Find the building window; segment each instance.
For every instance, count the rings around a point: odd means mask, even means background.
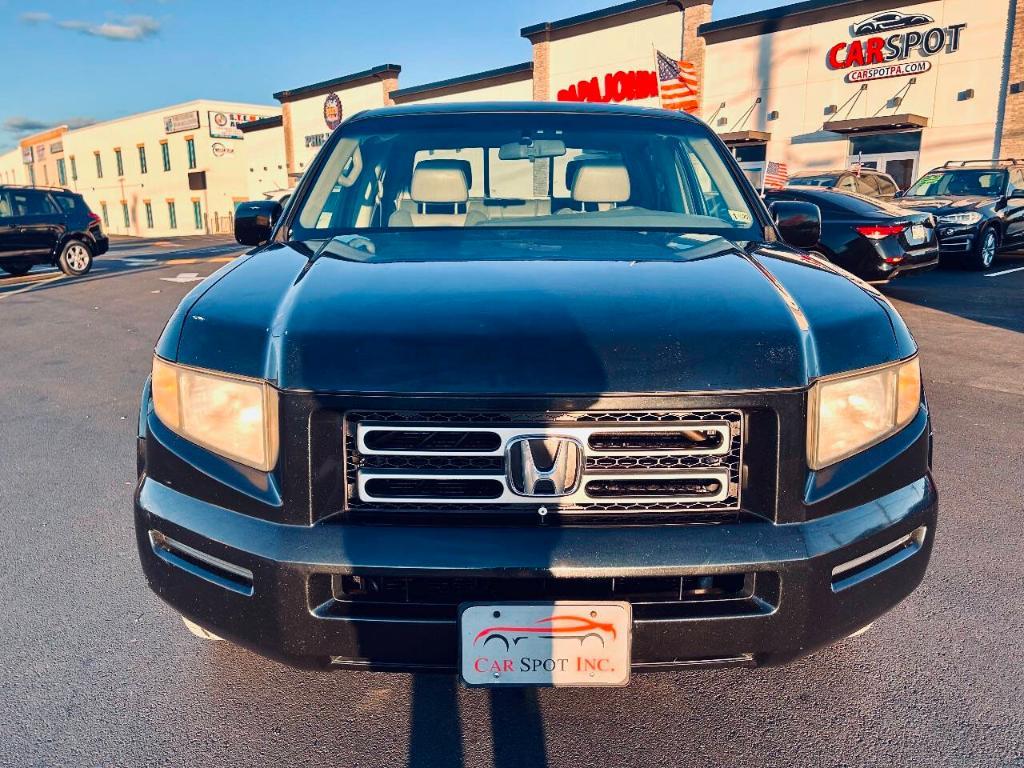
[[[167,141],[161,141],[161,152],[164,171],[171,171],[171,166],[169,150],[169,146]]]
[[[34,169],[34,165],[29,165],[28,168],[30,186],[36,186],[36,178]]]
[[[142,174],[146,174],[148,170],[147,163],[146,153],[144,145],[138,145],[140,171]]]
[[[150,201],[144,201],[146,221],[147,228],[151,230],[154,226],[154,221],[152,205]]]
[[[57,169],[59,184],[64,187],[67,183],[67,178],[64,158],[57,158]]]
[[[167,203],[168,208],[169,226],[170,229],[177,229],[177,223],[175,203],[173,200],[168,200]]]
[[[76,160],[74,156],[70,156],[71,177],[73,181],[77,181],[78,177]]]
[[[203,229],[203,217],[201,203],[199,200],[192,200],[193,208],[195,227],[198,230]]]
[[[108,210],[107,203],[101,201],[100,205],[101,207],[101,214],[103,222],[105,227],[109,227],[109,223]]]
[[[188,137],[186,140],[186,144],[188,163],[188,169],[195,169],[197,166],[195,144],[194,138]]]
[[[121,201],[122,211],[123,211],[124,225],[126,228],[130,228],[131,225],[130,220],[130,214],[128,205],[126,201]]]
[[[118,177],[124,177],[124,172],[123,159],[122,152],[120,148],[115,148],[114,153],[115,153],[115,157],[117,173]]]
[[[96,173],[98,179],[103,179],[103,174],[102,163],[100,154],[97,150],[94,154],[96,166]]]

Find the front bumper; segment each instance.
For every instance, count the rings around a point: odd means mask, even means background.
[[[940,224],[938,233],[940,251],[941,255],[960,255],[970,253],[974,248],[980,230],[977,225],[962,226],[945,224]]]
[[[930,474],[882,497],[808,522],[781,524],[753,520],[709,526],[621,526],[445,527],[322,523],[307,527],[266,522],[193,498],[142,475],[135,501],[137,539],[143,568],[152,589],[180,613],[218,635],[295,666],[317,668],[363,668],[398,671],[455,670],[458,641],[454,615],[439,618],[402,604],[390,616],[358,615],[321,590],[324,580],[350,573],[419,578],[459,577],[554,578],[670,576],[761,573],[746,609],[717,612],[713,601],[696,612],[669,608],[634,616],[633,668],[639,670],[710,664],[782,664],[863,628],[905,598],[921,582],[929,559],[936,525],[936,493]]]

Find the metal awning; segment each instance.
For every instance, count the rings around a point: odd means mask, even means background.
[[[765,143],[770,141],[772,134],[768,132],[753,130],[744,130],[740,131],[726,132],[718,134],[719,138],[725,143],[729,145],[734,145],[756,143]]]
[[[829,121],[824,123],[822,130],[836,133],[849,134],[870,131],[902,130],[928,127],[928,118],[920,115],[906,113],[908,114],[901,114]]]

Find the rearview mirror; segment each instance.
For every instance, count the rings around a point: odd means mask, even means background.
[[[235,213],[234,232],[236,241],[241,244],[255,246],[268,242],[275,226],[283,210],[281,204],[275,200],[264,200],[240,203],[237,207]]]
[[[525,137],[521,141],[502,145],[499,149],[499,159],[504,160],[550,158],[565,156],[567,150],[564,141],[557,139],[533,139]]]
[[[780,201],[771,202],[769,209],[783,242],[798,248],[810,248],[817,244],[821,235],[821,213],[817,205],[811,203],[796,201]]]

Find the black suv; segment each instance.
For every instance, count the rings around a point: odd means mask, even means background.
[[[14,276],[26,274],[35,264],[55,264],[67,275],[83,275],[91,269],[93,258],[108,251],[108,237],[103,233],[100,218],[90,211],[83,197],[67,189],[0,185],[0,270]]]
[[[854,169],[797,173],[790,177],[787,187],[812,187],[834,189],[882,199],[893,199],[899,194],[899,188],[894,179],[887,174],[871,169],[864,168],[858,171]]]
[[[275,200],[239,205],[235,238],[255,248],[194,289],[172,315],[159,340],[140,409],[135,524],[142,567],[151,587],[201,636],[225,638],[297,665],[324,668],[458,671],[469,685],[622,685],[632,670],[783,663],[862,630],[912,592],[924,576],[935,534],[937,498],[930,470],[931,431],[915,343],[898,313],[873,287],[798,249],[819,241],[819,209],[807,202],[779,201],[767,210],[729,152],[706,125],[690,115],[621,106],[532,103],[402,105],[360,113],[332,132],[283,211]]]
[[[990,267],[998,251],[1019,248],[1024,244],[1024,160],[1007,159],[995,161],[952,161],[923,175],[901,198],[900,204],[907,208],[933,213],[937,218],[940,252],[943,257],[955,259],[964,267],[980,270]]]

